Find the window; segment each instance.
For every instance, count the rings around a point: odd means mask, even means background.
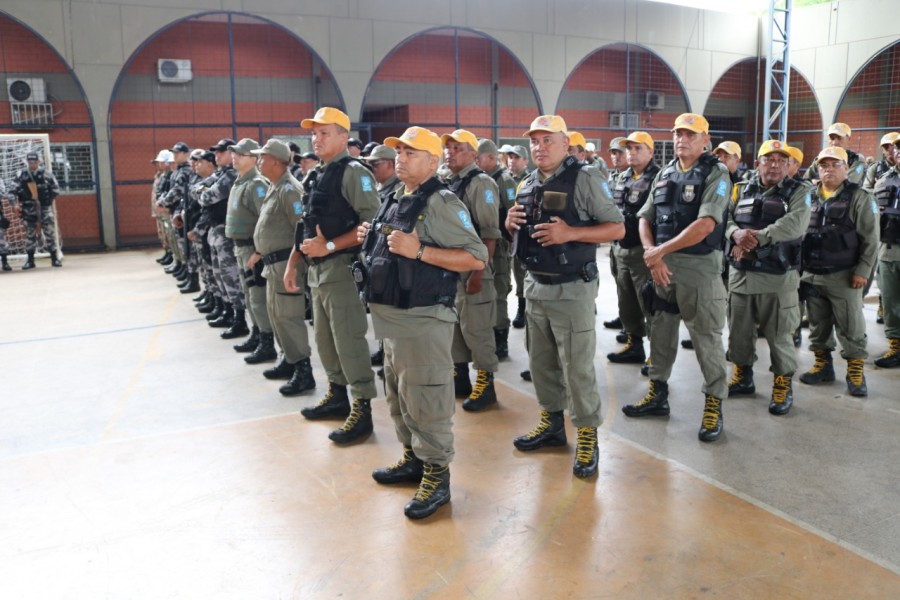
[[[665,167],[666,164],[675,158],[674,149],[674,141],[658,140],[654,140],[654,160],[661,167]]]
[[[51,144],[50,149],[53,172],[59,182],[61,194],[77,194],[95,191],[94,170],[94,161],[92,149],[92,145],[88,143],[67,143],[65,144]]]

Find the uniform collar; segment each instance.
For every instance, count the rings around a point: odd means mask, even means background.
[[[329,161],[320,164],[315,167],[319,170],[324,170],[325,167],[331,163],[339,161],[344,158],[350,156],[347,150],[343,150],[334,157]]]
[[[451,177],[451,181],[462,178],[466,177],[469,173],[478,168],[474,162],[469,165],[465,167],[457,173],[453,174]]]

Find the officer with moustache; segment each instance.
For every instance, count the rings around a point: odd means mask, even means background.
[[[613,195],[614,201],[625,218],[625,236],[614,243],[613,252],[617,267],[616,278],[619,314],[626,334],[625,346],[619,351],[607,355],[608,361],[616,363],[644,363],[646,359],[643,340],[647,333],[647,326],[650,316],[644,304],[640,290],[650,278],[650,272],[643,260],[644,250],[640,238],[638,213],[651,194],[653,181],[661,168],[653,161],[654,140],[647,132],[637,131],[625,138],[625,159],[628,165],[619,178]]]
[[[313,149],[322,162],[307,178],[308,194],[304,199],[305,211],[284,278],[284,286],[290,291],[298,291],[295,266],[303,259],[309,262],[308,283],[312,300],[316,345],[320,359],[328,377],[329,389],[317,405],[305,408],[300,413],[308,419],[346,417],[343,425],[328,435],[335,443],[348,443],[372,432],[371,399],[377,395],[366,338],[367,322],[364,306],[359,302],[358,294],[350,268],[359,250],[356,233],[359,223],[372,219],[380,204],[375,181],[368,168],[348,153],[349,117],[337,108],[323,107],[318,110],[313,118],[303,120],[300,126],[313,131]]]
[[[516,205],[508,211],[505,227],[514,239],[514,253],[527,269],[525,294],[527,299],[526,314],[531,371],[541,415],[539,423],[532,431],[513,440],[515,447],[522,451],[533,451],[545,446],[561,446],[567,444],[563,412],[566,408],[577,431],[576,454],[573,469],[574,476],[586,478],[596,474],[598,462],[597,427],[601,424],[599,392],[593,360],[596,352],[595,303],[599,287],[596,257],[598,244],[622,238],[625,234],[624,219],[613,203],[606,181],[597,176],[596,171],[567,154],[571,142],[563,118],[557,115],[543,115],[534,120],[525,135],[530,138],[531,154],[538,168],[519,185]]]
[[[653,315],[649,375],[651,380],[648,393],[636,403],[622,407],[623,413],[630,417],[665,416],[669,414],[668,383],[677,353],[679,324],[683,321],[690,335],[703,376],[704,411],[698,436],[702,442],[718,440],[723,430],[722,402],[728,391],[726,360],[721,338],[726,315],[726,290],[721,278],[724,234],[732,187],[727,169],[706,148],[709,143],[709,124],[702,115],[686,113],[677,117],[672,131],[676,157],[658,175],[654,185],[652,202],[648,201],[638,213],[640,234],[644,249],[644,258],[654,285],[646,287],[645,303]]]
[[[812,212],[802,245],[803,274],[801,280],[801,294],[806,300],[810,324],[810,349],[814,352],[815,362],[812,368],[800,377],[800,381],[811,386],[835,381],[835,374],[831,353],[835,349],[834,332],[841,344],[843,356],[847,361],[846,382],[850,395],[863,397],[868,395],[864,371],[864,360],[868,357],[865,321],[862,313],[863,291],[874,268],[879,246],[878,206],[870,192],[849,180],[850,156],[841,146],[828,146],[820,152],[816,160],[820,179],[813,197]]]
[[[793,404],[792,378],[797,365],[793,342],[794,331],[799,327],[800,313],[797,291],[800,279],[801,241],[809,220],[811,201],[808,186],[786,175],[790,154],[786,143],[776,140],[768,140],[763,143],[758,152],[758,169],[751,179],[737,184],[736,202],[731,207],[725,234],[729,244],[729,350],[734,370],[729,385],[729,396],[754,394],[753,365],[756,359],[755,348],[757,330],[761,331],[768,342],[774,376],[769,412],[774,415],[786,415]]]
[[[452,375],[451,341],[457,316],[454,308],[459,274],[484,269],[490,256],[475,230],[467,209],[435,176],[442,151],[441,141],[435,133],[420,127],[410,127],[399,138],[387,137],[385,144],[397,150],[396,170],[405,187],[389,197],[379,210],[373,223],[363,222],[357,231],[357,241],[363,244],[368,277],[360,266],[356,266],[365,300],[369,303],[375,335],[384,341],[386,401],[404,452],[399,462],[373,470],[372,477],[380,484],[415,482],[420,486],[403,511],[409,519],[426,518],[451,499],[449,465],[454,456],[452,418],[455,408]]]

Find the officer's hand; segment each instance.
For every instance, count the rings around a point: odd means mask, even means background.
[[[733,245],[731,251],[731,256],[737,261],[742,260],[747,251],[742,248],[742,247],[738,245]]]
[[[182,216],[180,213],[176,213],[172,218],[173,225],[178,228],[182,228],[183,226],[183,221]]]
[[[867,278],[856,274],[853,274],[851,280],[851,287],[855,289],[860,289],[864,288],[867,283]]]
[[[283,277],[283,283],[286,290],[291,293],[298,293],[301,291],[297,284],[297,277],[296,268],[291,268],[292,267],[287,268]]]
[[[262,259],[262,255],[258,253],[254,252],[250,257],[247,262],[247,268],[251,270],[254,269],[255,265]]]
[[[739,247],[746,251],[750,251],[756,248],[759,244],[757,237],[758,231],[750,229],[739,229],[733,233],[731,237],[735,247]]]
[[[525,213],[525,207],[517,203],[508,210],[504,226],[512,237],[526,222],[527,220]]]
[[[655,284],[662,286],[666,286],[670,284],[671,272],[665,262],[660,261],[656,265],[650,268],[650,274]]]
[[[317,236],[304,240],[300,247],[300,251],[307,256],[317,258],[330,254],[326,247],[327,240],[321,230],[320,226],[316,225]]]
[[[472,271],[471,274],[466,283],[466,291],[467,295],[473,295],[479,293],[483,287],[483,270],[476,271]]]
[[[389,234],[387,238],[388,248],[390,252],[406,258],[415,259],[421,244],[417,233],[415,227],[409,234],[396,230]]]
[[[564,244],[572,239],[572,228],[559,217],[551,217],[550,223],[541,223],[535,226],[535,232],[531,237],[539,242],[542,246],[546,246]]]
[[[357,229],[357,242],[361,244],[365,241],[365,238],[368,232],[371,227],[371,223],[367,222],[362,222]]]
[[[664,265],[663,259],[666,254],[662,246],[653,246],[649,248],[645,248],[644,257],[644,261],[647,267],[652,270],[661,264]]]
[[[187,233],[188,240],[195,242],[199,241],[199,237],[195,231],[196,230],[192,230]]]

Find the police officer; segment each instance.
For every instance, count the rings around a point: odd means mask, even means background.
[[[626,137],[614,137],[610,142],[608,150],[610,158],[608,180],[611,189],[615,189],[619,177],[628,167],[626,152]]]
[[[483,269],[490,258],[465,207],[435,176],[442,151],[441,140],[430,130],[411,126],[399,138],[389,137],[384,142],[397,150],[396,170],[405,187],[383,204],[372,226],[367,221],[359,227],[357,240],[364,243],[369,271],[365,297],[369,304],[376,337],[384,340],[386,401],[404,454],[397,463],[373,470],[372,477],[381,484],[416,482],[420,487],[403,511],[411,520],[427,517],[450,500],[450,463],[454,456],[452,417],[456,406],[453,397],[451,342],[455,320],[454,297],[457,291],[457,274]]]
[[[669,415],[668,382],[677,353],[679,323],[684,321],[693,343],[703,376],[704,410],[698,438],[706,442],[717,440],[723,430],[722,401],[728,391],[726,363],[722,335],[726,314],[726,290],[721,278],[726,213],[733,189],[727,170],[711,153],[704,151],[709,141],[709,125],[704,116],[685,112],[676,119],[673,129],[673,138],[676,157],[658,175],[654,184],[653,201],[646,203],[639,213],[641,238],[645,249],[644,258],[655,285],[646,288],[645,303],[652,303],[650,377],[649,393],[636,403],[622,407],[625,415],[633,417]]]
[[[506,154],[509,173],[517,187],[529,173],[529,154],[525,147],[520,145],[510,146]],[[524,269],[517,258],[513,256],[512,267],[513,277],[516,284],[517,310],[511,324],[513,328],[521,329],[525,327],[525,308],[526,302],[524,296]]]
[[[371,221],[380,204],[374,179],[368,168],[348,154],[349,117],[337,108],[323,107],[318,110],[313,118],[302,120],[302,127],[313,130],[313,149],[322,162],[307,180],[310,192],[304,199],[305,210],[302,225],[302,244],[295,243],[289,265],[297,264],[302,256],[309,261],[308,283],[311,293],[317,350],[329,380],[329,390],[317,405],[305,408],[300,412],[308,419],[346,417],[342,426],[328,435],[336,443],[346,443],[372,432],[371,400],[377,393],[366,340],[367,324],[365,309],[360,301],[350,268],[360,248],[356,238],[356,229],[362,221]],[[288,269],[283,283],[288,290],[297,290],[295,269]]]
[[[3,200],[9,198],[10,206],[13,206],[15,196],[7,194],[7,188],[4,180],[0,177],[0,267],[4,271],[11,271],[12,269],[8,262],[9,246],[7,239],[6,232],[12,224],[3,212]]]
[[[798,147],[788,145],[787,149],[789,156],[787,171],[788,178],[789,177],[800,180],[804,180],[798,174],[804,159],[804,154]]]
[[[155,261],[164,266],[170,265],[173,260],[172,252],[168,245],[168,237],[165,224],[164,211],[157,204],[157,200],[167,189],[171,175],[169,164],[173,158],[170,150],[163,148],[151,162],[155,165],[156,171],[151,189],[151,216],[154,220],[157,228],[157,234],[164,251],[164,255]]]
[[[876,182],[874,194],[880,210],[880,259],[878,269],[878,281],[884,307],[883,317],[885,326],[885,333],[889,343],[889,349],[875,361],[876,366],[883,368],[894,368],[900,366],[900,168],[896,159],[900,157],[900,146],[895,143],[891,147],[894,157],[891,169]]]
[[[593,360],[596,351],[595,316],[594,307],[599,286],[596,256],[597,244],[623,238],[625,231],[622,215],[613,204],[606,181],[567,152],[571,142],[563,118],[557,115],[543,115],[534,120],[525,135],[529,137],[531,154],[538,168],[519,185],[516,204],[508,213],[505,225],[514,240],[514,252],[527,268],[525,296],[528,300],[526,313],[531,372],[541,413],[540,422],[532,431],[514,440],[515,448],[524,451],[566,444],[563,410],[567,408],[577,432],[576,455],[573,468],[574,476],[585,478],[596,474],[598,461],[597,428],[600,424],[600,399]]]
[[[793,404],[792,378],[797,365],[793,344],[793,332],[799,327],[800,313],[797,291],[800,279],[801,241],[809,220],[811,202],[808,186],[787,175],[787,166],[790,156],[786,143],[776,140],[766,140],[758,151],[758,171],[750,180],[737,184],[736,203],[732,204],[725,234],[730,246],[729,299],[729,352],[735,370],[729,384],[729,396],[754,393],[753,366],[755,359],[756,330],[762,331],[769,345],[774,376],[769,412],[774,415],[786,415]]]
[[[453,351],[456,396],[464,398],[463,409],[469,411],[480,411],[497,402],[493,376],[499,366],[493,329],[496,319],[496,292],[493,280],[493,266],[491,261],[485,269],[461,274],[455,303],[460,319],[454,331]],[[492,262],[500,236],[499,219],[501,198],[496,182],[475,165],[478,143],[474,133],[461,129],[441,136],[444,147],[444,154],[450,173],[449,188],[468,208],[475,229],[487,249]],[[474,388],[470,380],[468,365],[471,360],[477,372]]]
[[[54,175],[44,169],[36,152],[28,152],[26,156],[27,167],[19,171],[13,181],[13,192],[17,195],[18,203],[15,210],[25,223],[27,259],[21,270],[35,269],[34,254],[38,246],[36,226],[39,221],[44,243],[50,255],[52,267],[61,267],[62,263],[58,256],[58,245],[56,237],[56,214],[53,202],[59,194],[59,184]]]
[[[182,210],[183,204],[188,196],[193,170],[189,162],[191,149],[185,142],[177,142],[171,149],[174,160],[174,168],[169,189],[164,197],[159,200],[158,204],[167,210],[172,217],[173,226],[170,241],[170,246],[177,249],[175,261],[165,271],[177,277],[185,275],[188,271],[187,262],[189,258],[189,243],[184,241],[185,232],[182,221],[176,222],[175,215]]]
[[[653,159],[654,140],[647,132],[637,131],[625,138],[627,167],[617,181],[614,193],[614,201],[625,218],[625,236],[614,243],[613,250],[615,262],[617,266],[616,279],[619,313],[626,336],[625,346],[619,351],[607,355],[608,360],[615,363],[644,363],[646,359],[643,340],[647,332],[646,323],[650,317],[639,291],[651,276],[643,258],[644,250],[640,240],[638,212],[644,206],[652,191],[652,184],[660,168]]]
[[[732,183],[735,184],[741,180],[739,172],[739,167],[741,162],[742,154],[741,148],[739,144],[733,141],[723,141],[712,151],[718,160],[725,165],[729,173]]]
[[[248,340],[234,346],[237,352],[250,352],[244,359],[247,364],[255,364],[276,359],[277,355],[274,345],[274,335],[266,307],[266,281],[262,276],[262,263],[258,263],[255,270],[248,267],[249,260],[255,252],[253,235],[270,181],[262,177],[256,167],[256,156],[251,152],[259,149],[259,144],[253,139],[245,138],[227,147],[237,176],[229,194],[225,225],[225,236],[233,242],[235,259],[243,295],[253,326]]]
[[[496,293],[496,319],[494,326],[495,349],[498,359],[508,358],[508,337],[510,325],[508,310],[508,297],[511,290],[511,263],[508,239],[501,235],[496,244],[492,261],[494,273],[494,285]],[[494,180],[499,190],[499,223],[504,223],[506,214],[509,208],[514,205],[517,184],[502,166],[499,159],[499,151],[493,140],[483,139],[479,141],[476,166]],[[500,234],[506,234],[505,229]]]
[[[210,325],[217,327],[224,321],[225,307],[220,285],[214,281],[207,237],[211,226],[209,210],[201,202],[201,197],[205,191],[214,185],[216,180],[216,158],[213,152],[197,148],[191,152],[192,173],[188,192],[180,212],[176,214],[176,223],[184,229],[188,248],[187,273],[178,280],[182,283],[178,286],[182,293],[193,293],[199,285],[199,278],[202,271],[206,286],[212,293],[217,303],[214,311],[206,318]]]
[[[610,172],[607,167],[606,163],[598,156],[594,157],[600,160],[590,161],[586,149],[587,143],[585,137],[580,133],[576,131],[569,131],[569,143],[568,154],[574,156],[581,164],[589,167],[590,171],[596,174],[605,181],[609,181]]]
[[[882,154],[882,158],[867,169],[863,187],[869,190],[874,190],[876,182],[882,177],[886,175],[895,165],[894,144],[900,136],[899,132],[890,132],[881,137],[880,144]]]
[[[291,159],[290,148],[281,140],[271,139],[261,149],[249,151],[258,158],[258,167],[261,175],[270,181],[253,236],[255,251],[247,261],[247,269],[254,269],[260,260],[264,265],[262,274],[266,281],[266,303],[268,315],[276,338],[284,353],[283,361],[268,373],[264,373],[269,379],[289,377],[289,381],[278,390],[284,396],[296,396],[315,387],[310,358],[311,353],[304,316],[306,311],[304,292],[296,287],[287,290],[284,284],[284,274],[288,269],[301,272],[295,274],[296,281],[302,283],[305,263],[299,263],[294,267],[289,267],[287,262],[291,253],[296,224],[303,218],[302,187],[287,169]]]
[[[847,181],[862,186],[866,172],[866,166],[864,157],[849,148],[852,134],[851,128],[845,123],[836,122],[829,126],[827,133],[828,140],[827,144],[831,147],[839,147],[845,150],[848,157],[847,164],[848,170]],[[818,169],[818,159],[815,159],[804,175],[804,179],[815,182],[820,179]]]
[[[867,389],[863,365],[868,355],[865,322],[862,312],[863,289],[872,273],[877,256],[879,240],[877,204],[870,193],[849,180],[850,158],[846,149],[835,145],[822,149],[816,160],[820,179],[813,200],[812,213],[803,242],[803,274],[801,280],[801,294],[805,296],[810,324],[810,349],[815,353],[815,364],[799,378],[804,383],[813,385],[834,381],[835,375],[831,353],[834,349],[834,330],[841,344],[843,356],[848,362],[846,381],[851,396],[867,396]]]

